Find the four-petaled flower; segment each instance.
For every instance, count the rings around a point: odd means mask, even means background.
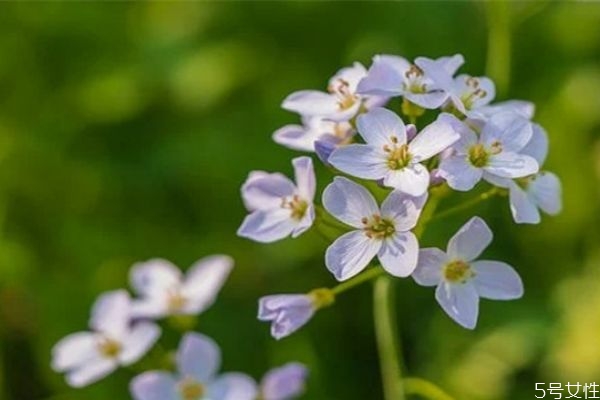
[[[476,260],[487,246],[492,242],[493,234],[486,224],[480,217],[474,217],[463,226],[449,241],[446,252],[436,248],[425,248],[420,251],[418,265],[412,276],[417,283],[423,286],[437,286],[435,296],[438,302],[447,314],[459,324],[466,328],[473,329],[478,321],[479,297],[496,300],[510,300],[520,298],[523,294],[523,287],[521,279],[512,267],[505,263],[496,261]]]
[[[278,129],[273,135],[273,140],[277,143],[294,150],[312,152],[316,152],[315,142],[324,142],[329,143],[334,147],[340,146],[351,142],[355,132],[351,124],[345,121],[341,122],[332,121],[320,116],[304,117],[301,125],[290,124]]]
[[[216,377],[221,363],[221,354],[218,345],[209,337],[196,333],[188,333],[182,339],[176,356],[177,374],[164,371],[149,371],[135,377],[130,384],[130,390],[134,400],[255,400],[257,393],[256,384],[253,379],[242,373],[226,373]]]
[[[157,325],[147,322],[140,322],[130,325],[130,298],[126,291],[120,290],[106,293],[99,297],[93,307],[89,325],[92,331],[74,333],[65,337],[55,345],[52,351],[52,368],[58,372],[65,372],[67,383],[74,387],[82,387],[98,381],[119,367],[131,365],[140,359],[154,344],[160,335],[160,329]]]
[[[304,392],[306,380],[308,376],[308,370],[304,365],[296,362],[292,362],[271,370],[265,374],[261,381],[259,396],[259,400],[291,400],[298,397]]]
[[[346,280],[361,272],[376,255],[385,270],[394,276],[403,277],[410,275],[416,266],[418,253],[418,240],[410,230],[414,228],[426,200],[427,196],[413,197],[397,191],[390,193],[379,208],[371,193],[362,186],[346,178],[336,177],[323,193],[323,204],[329,213],[354,229],[338,238],[327,249],[325,259],[327,267],[339,281]]]
[[[521,178],[538,172],[539,167],[537,161],[529,155],[521,154],[522,150],[531,138],[533,130],[531,122],[516,113],[500,113],[492,116],[484,125],[479,136],[474,130],[480,130],[474,121],[468,121],[471,125],[454,118],[448,118],[461,137],[452,147],[453,151],[452,155],[443,158],[440,164],[439,172],[451,188],[461,191],[467,191],[473,188],[482,178],[493,183],[496,177],[505,178]]]
[[[391,187],[413,196],[419,196],[426,192],[430,181],[428,169],[421,163],[446,149],[459,139],[459,135],[446,120],[445,114],[416,135],[412,141],[408,142],[406,127],[401,119],[394,113],[384,108],[378,108],[358,117],[358,131],[367,144],[352,144],[336,149],[331,155],[328,162],[341,171],[363,179],[382,180],[385,186]]]
[[[260,242],[268,243],[282,239],[290,235],[295,238],[303,233],[313,224],[314,218],[315,175],[311,158],[307,157],[299,157],[292,160],[295,172],[296,184],[280,173],[268,173],[261,171],[252,172],[242,187],[242,196],[246,206],[251,213],[246,217],[238,230],[238,235]]]
[[[201,313],[213,304],[220,290],[233,267],[233,261],[230,257],[222,255],[216,255],[201,259],[192,266],[184,277],[179,269],[167,260],[155,259],[135,264],[132,268],[130,274],[131,285],[141,298],[133,301],[132,308],[132,317],[137,318],[160,318],[170,315],[193,315]]]

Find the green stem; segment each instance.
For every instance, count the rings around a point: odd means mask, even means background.
[[[405,378],[403,382],[406,394],[411,394],[418,395],[424,398],[431,400],[454,400],[454,398],[449,395],[436,385],[426,380],[419,378]]]
[[[432,217],[430,220],[437,220],[451,216],[456,214],[471,207],[489,199],[490,199],[501,192],[500,188],[495,187],[487,191],[474,198],[464,202],[459,205],[443,211]]]
[[[397,335],[392,280],[391,276],[382,276],[375,281],[374,288],[374,299],[373,301],[375,330],[379,354],[384,394],[384,400],[405,400],[405,395],[403,386],[402,373],[399,360],[399,351],[396,340]]]
[[[335,286],[331,290],[334,295],[338,295],[352,288],[370,280],[380,276],[385,273],[384,269],[380,265],[375,267],[371,268],[351,279]]]

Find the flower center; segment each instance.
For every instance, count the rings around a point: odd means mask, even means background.
[[[101,355],[105,357],[110,359],[115,358],[119,355],[122,349],[121,345],[118,341],[105,337],[100,340],[98,344],[98,349]]]
[[[535,175],[530,175],[532,176],[528,176],[520,178],[514,179],[515,183],[523,190],[527,190],[529,186],[533,181],[535,179]]]
[[[405,73],[405,81],[403,84],[403,89],[409,92],[418,94],[427,93],[426,85],[422,82],[423,72],[420,68],[415,65],[411,65],[409,69]]]
[[[181,294],[179,290],[173,290],[168,293],[167,306],[170,312],[175,312],[181,310],[187,303],[187,298]]]
[[[281,207],[283,208],[290,209],[291,213],[291,218],[297,220],[301,220],[305,215],[308,208],[308,203],[299,196],[295,195],[290,198],[283,198]]]
[[[350,84],[346,80],[342,79],[337,79],[335,83],[331,84],[328,88],[329,92],[336,95],[338,98],[338,106],[341,111],[346,110],[352,107],[358,99],[356,95],[352,93],[350,89]]]
[[[311,299],[315,309],[320,309],[329,306],[333,304],[335,300],[335,295],[330,289],[326,288],[319,288],[315,289],[308,293],[308,295]]]
[[[393,221],[388,220],[383,218],[380,215],[376,214],[371,217],[370,221],[367,217],[362,219],[362,223],[364,224],[364,230],[367,237],[377,239],[383,239],[389,237],[395,233],[395,227]]]
[[[474,274],[469,264],[461,260],[456,260],[449,263],[444,266],[443,273],[445,280],[454,283],[462,283],[473,276]]]
[[[463,104],[466,109],[471,109],[475,101],[486,96],[487,92],[479,87],[480,83],[478,79],[474,77],[468,77],[466,80],[467,89],[463,92],[461,96],[461,100]]]
[[[183,400],[199,400],[203,397],[205,393],[205,389],[203,385],[199,382],[191,378],[186,378],[179,382],[178,386],[179,392]]]
[[[488,163],[490,154],[485,148],[482,144],[478,143],[470,147],[468,151],[468,158],[470,162],[474,167],[481,168],[485,167]]]
[[[387,144],[383,146],[384,153],[387,153],[387,164],[389,168],[393,170],[397,170],[402,169],[409,165],[409,164],[413,156],[409,153],[409,149],[407,144],[398,145],[398,138],[395,136],[393,136],[390,138],[393,144],[392,146],[387,145]]]

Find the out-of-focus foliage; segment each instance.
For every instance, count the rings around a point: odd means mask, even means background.
[[[335,283],[322,264],[326,243],[315,233],[267,246],[239,239],[234,233],[244,214],[237,190],[251,168],[291,172],[289,160],[294,153],[271,142],[272,131],[297,119],[278,107],[285,94],[301,88],[322,88],[337,69],[356,60],[367,64],[376,53],[437,56],[461,52],[469,62],[461,69],[477,75],[491,70],[505,84],[501,97],[527,99],[537,104],[536,120],[547,128],[552,142],[547,168],[557,172],[564,184],[564,213],[537,226],[517,226],[511,222],[506,199],[500,198],[479,207],[477,213],[489,221],[497,236],[488,254],[516,266],[525,280],[526,296],[518,302],[483,302],[479,327],[473,333],[457,326],[437,307],[431,293],[407,280],[398,281],[398,311],[407,370],[440,384],[461,400],[533,399],[535,382],[600,380],[599,218],[600,148],[600,11],[599,3],[513,3],[499,7],[486,3],[339,3],[335,2],[189,3],[3,3],[0,10],[0,399],[102,400],[128,398],[126,386],[134,371],[122,371],[91,387],[74,392],[49,368],[50,348],[63,335],[86,327],[89,305],[100,292],[124,286],[131,263],[160,255],[186,267],[203,255],[220,252],[231,254],[238,263],[217,304],[200,318],[199,329],[217,340],[224,350],[224,370],[244,370],[258,378],[267,368],[293,359],[307,363],[312,371],[306,399],[380,399],[378,367],[371,320],[369,284],[346,294],[297,335],[276,344],[268,335],[268,327],[255,320],[256,298],[267,293],[302,291]],[[431,224],[422,244],[439,246],[467,219],[467,214]],[[178,337],[172,333],[162,340],[167,347],[175,347]],[[331,176],[319,169],[321,187]]]

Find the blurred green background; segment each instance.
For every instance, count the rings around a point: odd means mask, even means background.
[[[257,297],[272,293],[302,291],[335,284],[322,262],[326,243],[315,232],[268,246],[236,238],[235,232],[245,213],[238,190],[250,169],[290,172],[293,152],[277,146],[269,137],[275,129],[298,118],[278,108],[282,99],[293,90],[325,87],[327,79],[338,69],[356,60],[368,65],[374,53],[391,53],[411,57],[462,53],[467,61],[461,71],[477,75],[488,73],[499,82],[499,99],[520,98],[537,103],[536,120],[545,126],[552,140],[547,168],[557,172],[564,184],[564,213],[533,227],[512,224],[506,198],[495,199],[459,216],[430,225],[422,244],[440,246],[473,212],[486,218],[497,235],[487,255],[512,263],[523,276],[527,295],[518,302],[482,302],[479,327],[473,332],[462,329],[443,314],[429,289],[416,286],[412,280],[398,280],[398,315],[408,374],[432,379],[459,400],[534,399],[534,382],[600,382],[600,134],[600,3],[493,3],[473,2],[382,3],[295,2],[151,3],[4,3],[0,5],[0,353],[0,399],[98,400],[130,398],[126,386],[133,373],[124,369],[91,387],[73,391],[49,367],[50,349],[63,335],[86,328],[90,304],[100,292],[126,286],[128,269],[133,262],[159,256],[186,267],[204,254],[230,253],[238,264],[215,306],[200,317],[199,330],[215,338],[224,351],[223,370],[241,370],[259,378],[266,369],[294,359],[307,363],[312,371],[305,399],[381,399],[380,379],[372,325],[370,286],[365,285],[341,296],[334,307],[323,311],[303,331],[278,343],[268,336],[268,326],[255,320]],[[332,176],[319,164],[319,183],[322,188]],[[165,347],[176,347],[177,334],[164,336]]]

